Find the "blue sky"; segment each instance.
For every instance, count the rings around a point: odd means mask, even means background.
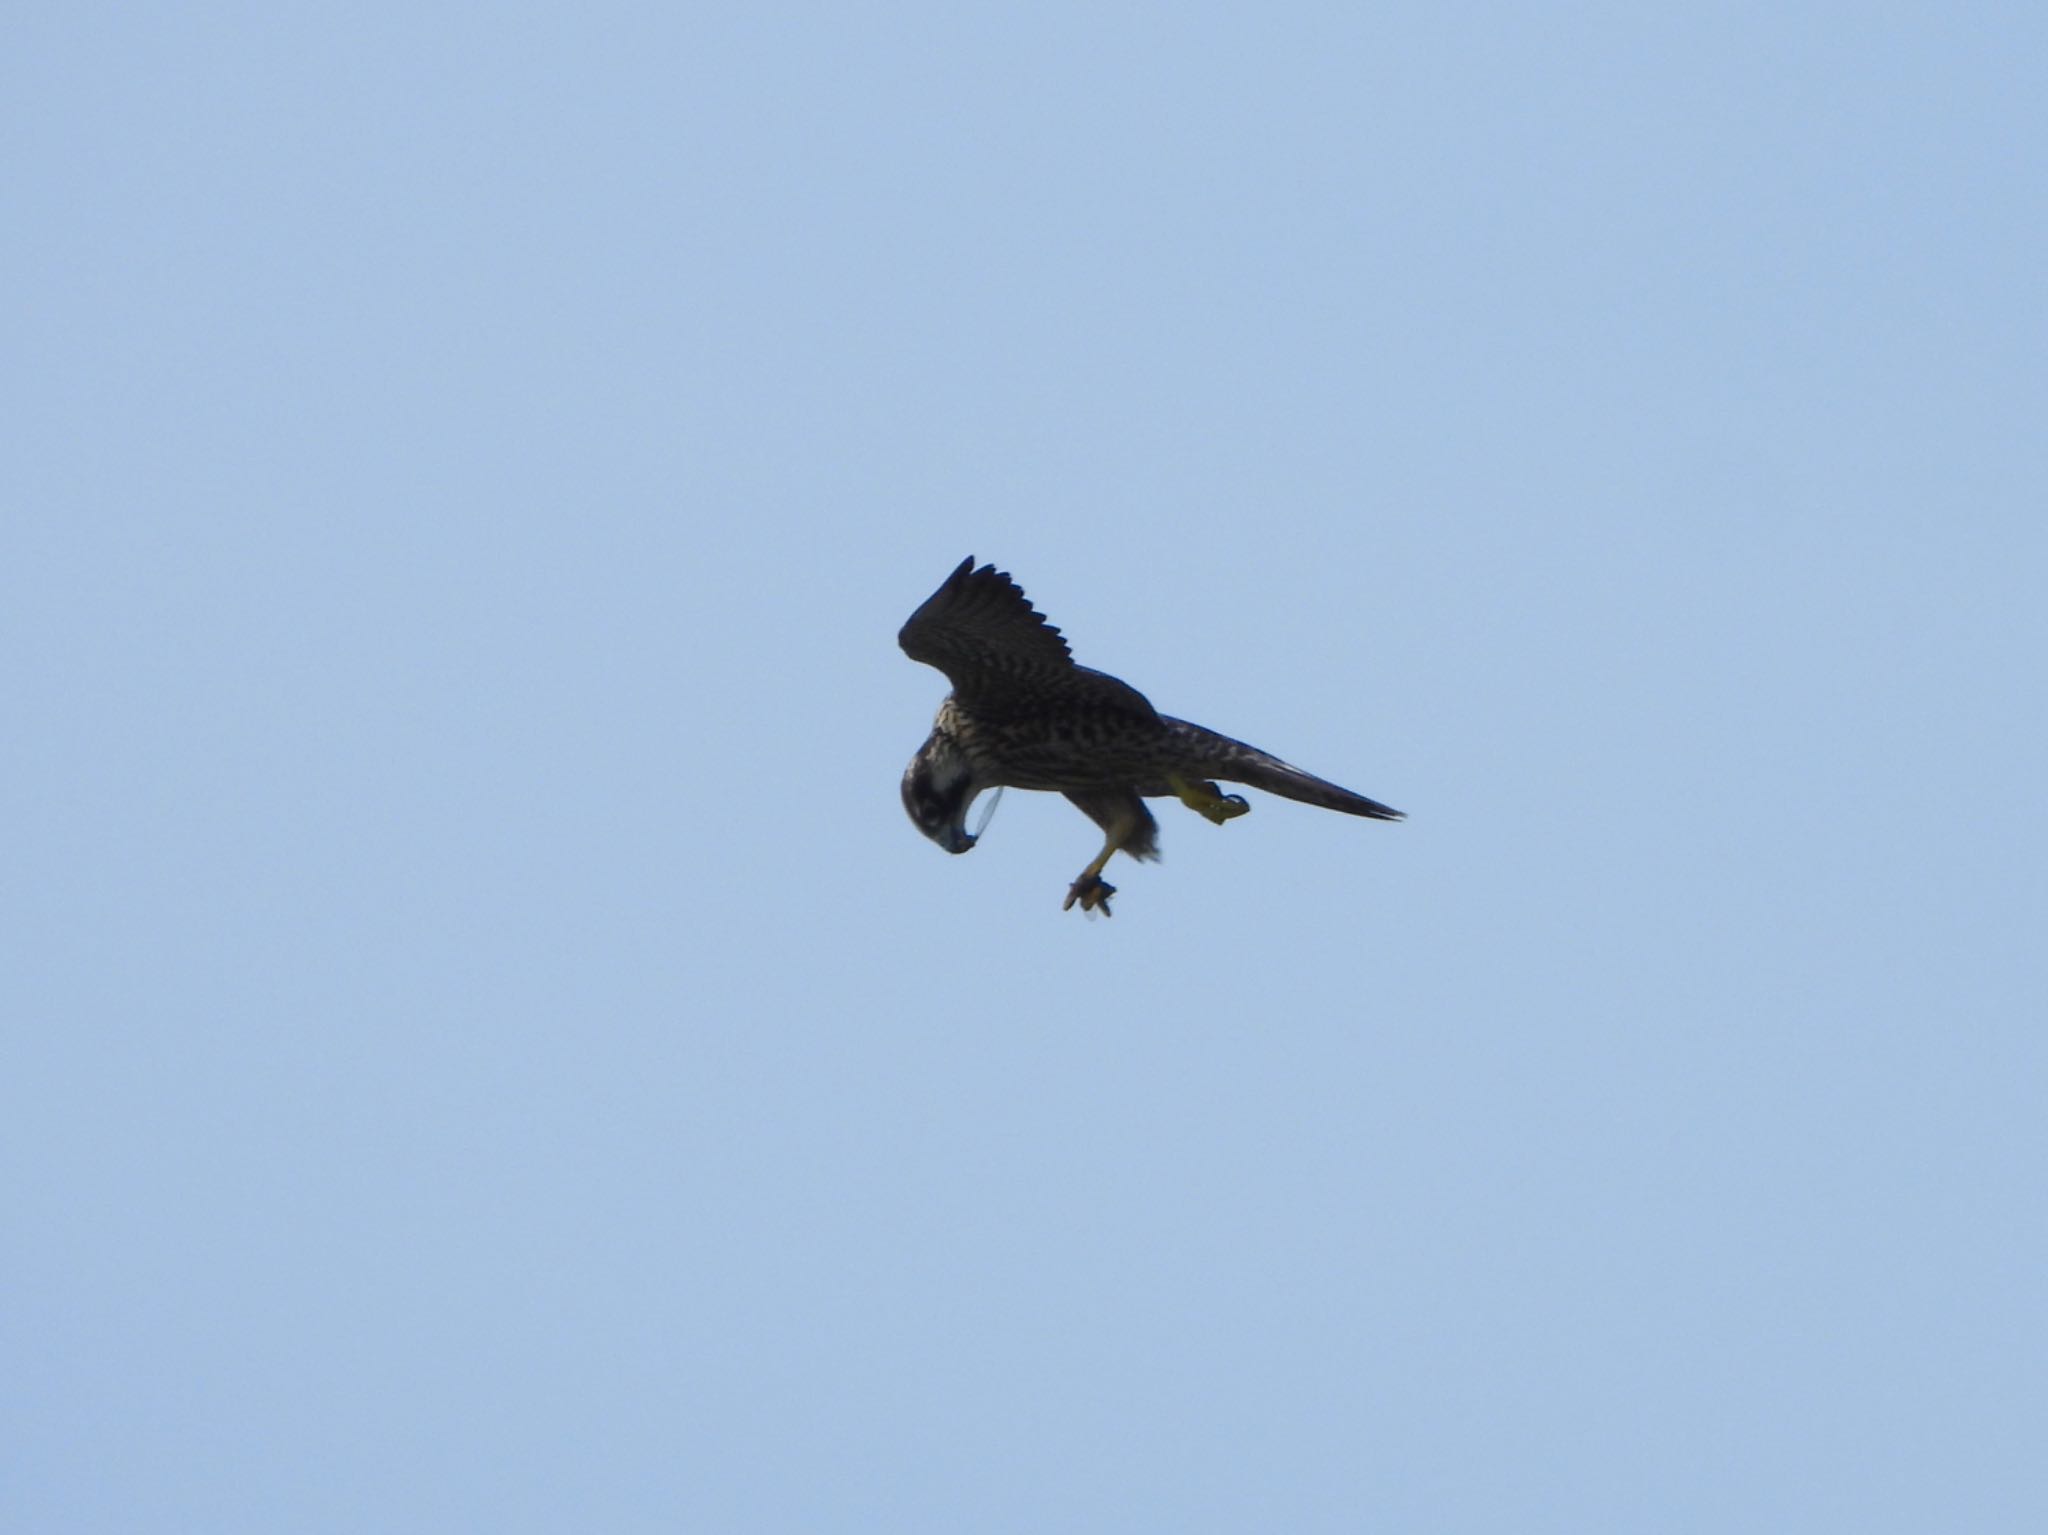
[[[5,1522],[21,1530],[2023,1530],[2048,1519],[2043,759],[2044,29],[2036,7],[1856,7],[395,7],[14,7],[2,29],[5,560],[0,567],[8,831],[1,920]],[[972,856],[946,858],[904,820],[896,782],[945,686],[894,647],[900,620],[968,553],[1011,569],[1079,655],[1189,716],[1410,812],[1387,827],[1268,798],[1222,829],[1164,804],[1164,863],[1118,867],[1114,922],[1059,909],[1095,831],[1059,799],[1011,793]]]

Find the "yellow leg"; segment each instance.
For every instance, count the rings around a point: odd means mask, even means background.
[[[1247,813],[1251,807],[1243,796],[1223,794],[1215,783],[1207,781],[1192,781],[1172,774],[1166,781],[1182,803],[1195,810],[1213,823],[1220,825],[1228,820]]]
[[[1137,817],[1129,817],[1118,822],[1108,833],[1103,849],[1072,883],[1062,906],[1063,910],[1070,909],[1078,902],[1085,913],[1100,910],[1105,917],[1114,915],[1108,903],[1116,888],[1099,878],[1108,862],[1141,823]]]

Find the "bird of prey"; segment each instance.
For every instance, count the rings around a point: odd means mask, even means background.
[[[1141,693],[1113,676],[1075,664],[1062,634],[1037,613],[1010,575],[967,558],[903,625],[898,641],[909,657],[942,670],[952,684],[929,736],[912,759],[901,781],[904,806],[919,830],[949,853],[966,853],[978,840],[964,828],[969,805],[985,789],[1008,787],[1061,793],[1104,830],[1105,845],[1070,886],[1062,907],[1109,913],[1113,888],[1100,875],[1118,851],[1141,860],[1157,858],[1158,825],[1142,800],[1171,794],[1218,826],[1251,808],[1242,796],[1222,793],[1214,779],[1248,785],[1302,802],[1377,820],[1402,820],[1402,812],[1307,773],[1255,747],[1157,711]]]

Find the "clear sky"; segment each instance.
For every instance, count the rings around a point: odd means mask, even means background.
[[[2039,5],[345,6],[15,4],[0,25],[0,490],[1,1136],[0,1519],[10,1530],[739,1532],[1975,1531],[2048,1529],[2048,1017],[2044,689],[2048,455],[2047,25]],[[968,553],[1010,569],[1077,649],[1157,702],[1410,812],[1390,827],[1269,798],[1222,829],[1163,803],[1164,863],[1116,866],[1113,922],[1059,908],[1097,833],[1060,799],[1012,792],[973,854],[949,859],[906,822],[896,784],[946,685],[895,648],[899,622]]]

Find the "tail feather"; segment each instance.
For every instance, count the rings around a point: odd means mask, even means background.
[[[1205,770],[1216,779],[1249,785],[1290,799],[1349,814],[1389,821],[1405,819],[1404,813],[1307,772],[1257,748],[1183,721],[1170,721],[1197,741],[1205,760]]]

